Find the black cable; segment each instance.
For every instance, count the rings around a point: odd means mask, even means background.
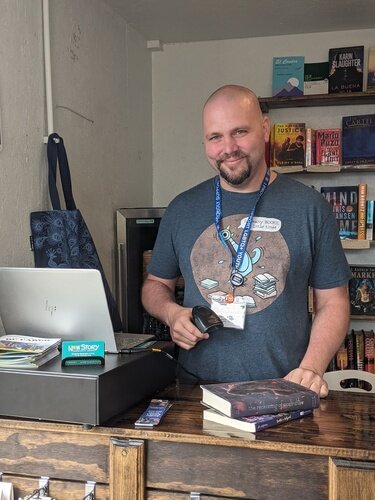
[[[182,365],[178,360],[168,353],[167,352],[157,348],[151,348],[151,351],[164,354],[167,358],[173,361],[183,370],[189,375],[195,378],[197,383],[201,381],[200,377],[195,374],[191,372]]]
[[[199,383],[201,380],[201,378],[195,374],[191,372],[186,368],[175,358],[170,354],[163,350],[158,348],[144,348],[146,349],[139,348],[135,348],[131,349],[125,349],[120,352],[130,354],[142,352],[152,352],[164,354],[167,358],[175,362],[179,368],[180,368],[187,373],[187,374],[196,379],[196,383]]]

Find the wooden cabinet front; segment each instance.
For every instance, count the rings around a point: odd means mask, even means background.
[[[342,500],[372,500],[375,496],[375,396],[334,392],[314,411],[314,415],[254,434],[237,435],[234,429],[221,426],[214,430],[202,423],[201,390],[197,386],[186,391],[180,388],[158,395],[171,400],[173,404],[161,423],[154,429],[134,429],[134,422],[148,405],[148,400],[133,408],[108,425],[86,429],[79,425],[9,419],[0,419],[0,470],[5,481],[12,481],[15,488],[15,498],[23,497],[36,489],[41,476],[50,477],[50,495],[57,500],[78,500],[84,497],[87,481],[95,482],[95,498],[99,500],[124,500],[202,498],[292,499],[296,498]]]

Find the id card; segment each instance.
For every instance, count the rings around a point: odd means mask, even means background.
[[[224,328],[244,329],[246,314],[246,304],[233,302],[234,303],[226,303],[220,300],[215,300],[213,296],[212,301],[211,308],[220,318],[223,322]]]

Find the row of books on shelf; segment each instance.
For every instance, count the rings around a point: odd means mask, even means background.
[[[202,403],[205,407],[203,414],[203,422],[213,422],[243,431],[254,433],[290,421],[313,415],[313,410],[319,406],[319,396],[315,392],[300,385],[280,378],[272,379],[227,383],[206,384],[202,385]]]
[[[297,172],[305,170],[318,171],[328,166],[332,170],[340,170],[342,166],[350,166],[371,165],[375,167],[375,114],[366,114],[362,115],[342,116],[342,128],[326,128],[316,129],[309,127],[304,123],[286,122],[272,124],[270,138],[266,151],[267,160],[270,167],[282,172]]]
[[[356,329],[352,329],[348,334],[329,366],[329,371],[348,370],[352,370],[363,371],[368,373],[375,374],[375,366],[374,362],[375,354],[375,339],[373,330]],[[359,374],[358,379],[349,379],[345,381],[345,387],[358,387],[367,390],[372,390],[371,384],[365,381],[361,380]]]
[[[327,60],[320,62],[306,62],[304,56],[279,56],[273,58],[272,96],[279,97],[286,97],[334,93],[361,92],[365,90],[369,92],[375,92],[375,47],[368,48],[366,57],[364,45],[328,49]],[[367,68],[364,67],[367,61]]]
[[[374,238],[374,200],[368,199],[366,183],[361,183],[357,185],[345,186],[321,186],[320,191],[324,198],[330,203],[338,225],[340,238],[344,240],[349,239],[368,240],[372,241]]]

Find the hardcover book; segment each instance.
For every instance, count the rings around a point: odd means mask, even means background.
[[[341,239],[357,239],[358,235],[358,185],[353,186],[332,186],[334,187],[324,186],[321,187],[321,192],[325,199],[330,203],[339,227],[339,234]]]
[[[362,266],[358,265],[351,265],[350,267],[353,277],[349,281],[349,295],[350,299],[351,315],[356,316],[375,316],[375,266],[367,265]]]
[[[360,370],[364,370],[364,337],[363,330],[354,330],[355,350],[355,369]]]
[[[274,57],[273,62],[272,96],[282,97],[295,96],[299,96],[303,95],[304,83],[304,56],[289,56],[287,57]]]
[[[237,419],[235,418],[231,418],[212,409],[204,409],[203,416],[204,420],[212,421],[217,423],[235,428],[241,430],[253,433],[273,427],[289,421],[302,418],[302,417],[312,415],[313,411],[312,409],[302,410],[297,410],[289,412],[285,412],[274,414],[270,414],[254,416],[241,417]]]
[[[375,47],[370,47],[368,53],[368,60],[367,79],[367,92],[375,92]]]
[[[371,241],[372,240],[373,240],[374,233],[373,228],[374,230],[374,209],[375,201],[373,200],[367,200],[366,203],[366,239]]]
[[[305,123],[275,123],[273,127],[272,138],[272,163],[273,167],[296,167],[296,170],[302,170],[304,166],[305,156]]]
[[[333,48],[329,49],[329,93],[356,92],[363,92],[363,73],[364,51],[364,46],[351,46],[353,47]]]
[[[341,165],[341,129],[335,128],[328,129],[320,129],[316,130],[316,163],[322,165]]]
[[[316,133],[314,129],[310,127],[306,127],[305,132],[305,144],[306,142],[305,151],[305,167],[308,167],[316,164]]]
[[[272,379],[227,383],[221,383],[201,385],[203,393],[202,403],[218,411],[231,418],[237,418],[247,416],[260,415],[298,410],[312,409],[319,406],[319,397],[317,393],[298,384],[280,378]]]
[[[364,114],[366,115],[344,116],[342,119],[342,145],[343,165],[348,165],[375,164],[375,114]]]
[[[358,240],[366,240],[366,215],[367,187],[367,183],[360,183],[358,186]]]
[[[364,371],[371,373],[375,373],[374,354],[375,356],[375,339],[373,330],[365,330],[364,333]]]
[[[304,95],[328,94],[328,83],[329,65],[327,60],[326,62],[310,63],[305,63],[304,68]]]

